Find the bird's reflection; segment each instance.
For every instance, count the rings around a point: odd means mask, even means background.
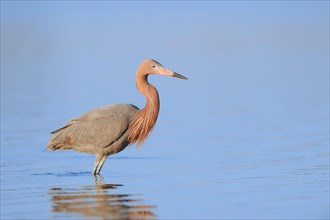
[[[103,183],[102,177],[99,176],[95,178],[96,184],[92,186],[88,186],[77,188],[49,188],[49,195],[51,196],[52,208],[52,212],[56,213],[75,214],[80,214],[80,215],[88,218],[109,219],[154,219],[158,217],[151,211],[156,207],[144,203],[140,195],[115,193],[119,187],[124,186],[120,184],[109,184]]]

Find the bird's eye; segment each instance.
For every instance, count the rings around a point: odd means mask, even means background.
[[[154,65],[152,65],[153,70],[155,68],[157,67]]]

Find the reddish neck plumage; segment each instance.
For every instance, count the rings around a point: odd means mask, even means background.
[[[142,144],[149,134],[153,128],[157,120],[158,115],[160,106],[159,96],[157,91],[155,87],[149,83],[147,79],[148,75],[145,71],[138,69],[136,76],[136,84],[138,89],[146,98],[146,103],[145,107],[137,112],[135,116],[131,119],[129,127],[129,135],[128,139],[130,143],[138,142],[138,144]]]

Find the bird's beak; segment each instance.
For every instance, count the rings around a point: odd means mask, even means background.
[[[175,77],[182,79],[183,79],[187,80],[188,78],[182,75],[175,72],[174,72],[172,76]]]
[[[171,76],[176,77],[178,78],[187,80],[189,78],[186,78],[186,77],[182,75],[172,71],[163,67],[161,67],[160,71],[159,69],[159,74]]]

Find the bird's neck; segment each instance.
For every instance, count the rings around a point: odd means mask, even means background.
[[[158,92],[154,86],[149,83],[147,79],[148,75],[142,73],[138,71],[136,77],[136,84],[138,89],[146,98],[146,104],[144,108],[137,112],[135,116],[131,120],[129,130],[129,139],[130,143],[136,142],[141,145],[153,128],[157,120],[160,108],[160,104]]]

